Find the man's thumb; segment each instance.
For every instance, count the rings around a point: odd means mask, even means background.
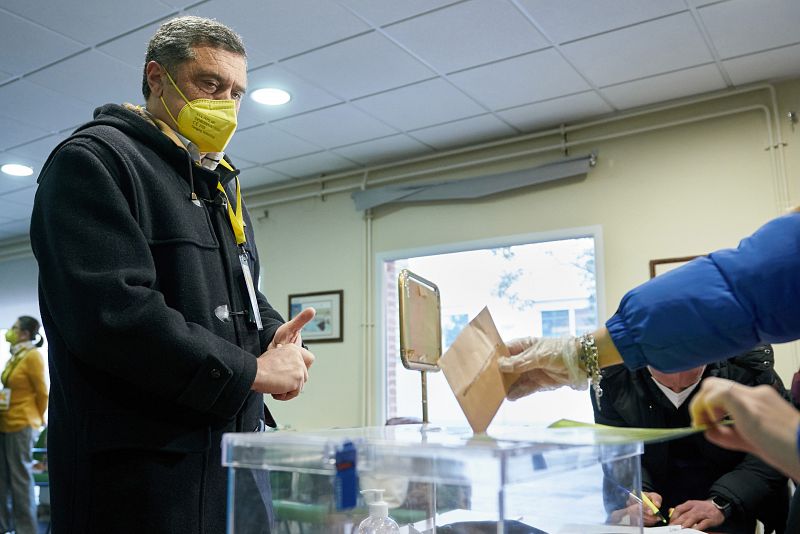
[[[316,313],[314,308],[310,307],[304,309],[287,323],[287,326],[293,331],[299,332],[307,323],[313,319]]]

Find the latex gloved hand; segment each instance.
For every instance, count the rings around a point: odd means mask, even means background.
[[[498,363],[501,371],[505,373],[521,373],[520,377],[510,388],[506,398],[515,400],[538,391],[553,390],[563,386],[568,386],[577,390],[585,390],[588,386],[588,375],[580,365],[579,358],[580,343],[576,337],[548,338],[528,338],[515,339],[506,343],[510,356],[500,359]]]

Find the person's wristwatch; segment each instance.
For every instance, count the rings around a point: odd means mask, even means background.
[[[710,500],[713,505],[718,509],[719,509],[725,518],[726,520],[731,516],[732,510],[731,501],[724,497],[718,496],[712,496]]]

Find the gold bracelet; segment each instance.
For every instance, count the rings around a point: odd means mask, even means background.
[[[584,334],[578,338],[580,343],[581,349],[579,357],[579,361],[581,365],[586,372],[591,382],[598,408],[601,409],[600,404],[600,398],[604,394],[600,384],[602,377],[600,371],[598,350],[594,336],[591,334]]]

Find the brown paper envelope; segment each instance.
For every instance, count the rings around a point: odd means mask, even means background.
[[[461,332],[445,354],[440,359],[439,364],[474,433],[483,433],[489,425],[503,401],[509,388],[520,375],[502,373],[497,365],[498,358],[508,356],[508,349],[499,334],[487,308],[484,308]]]

